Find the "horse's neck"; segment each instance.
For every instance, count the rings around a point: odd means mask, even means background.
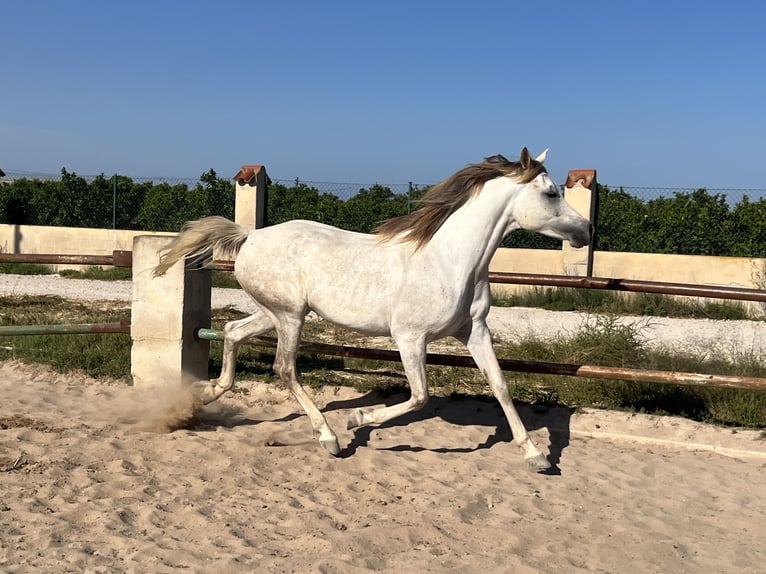
[[[432,247],[437,250],[455,272],[472,273],[475,277],[479,271],[486,270],[493,255],[506,233],[509,223],[511,194],[506,190],[492,189],[489,181],[490,189],[486,188],[475,197],[470,200],[448,218],[434,237]]]

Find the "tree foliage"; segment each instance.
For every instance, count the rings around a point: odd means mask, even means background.
[[[703,188],[690,192],[676,192],[670,197],[660,197],[647,201],[643,201],[620,190],[612,190],[605,186],[599,186],[599,207],[596,225],[596,249],[601,251],[742,256],[760,256],[766,252],[766,234],[763,230],[763,223],[766,212],[766,202],[762,200],[752,204],[746,196],[732,210],[728,205],[724,196],[720,194],[712,194]]]
[[[0,222],[16,224],[131,229],[153,231],[176,231],[187,221],[209,215],[220,215],[234,219],[235,188],[231,181],[217,176],[214,170],[203,173],[194,187],[166,182],[136,182],[125,176],[98,176],[89,181],[62,168],[60,180],[18,179],[0,184]],[[746,196],[732,208],[727,203],[725,196],[699,189],[645,201],[621,190],[599,185],[595,246],[600,251],[718,255],[766,257],[766,199],[752,201]],[[389,187],[377,184],[362,189],[345,201],[335,195],[297,181],[292,185],[271,183],[267,198],[266,223],[272,225],[294,219],[308,219],[359,232],[369,232],[384,220],[413,211],[427,188],[411,187],[409,193],[396,194]],[[519,230],[509,235],[502,245],[509,247],[560,249],[562,241]]]
[[[159,231],[176,231],[188,220],[215,214],[234,219],[234,185],[227,180],[219,178],[213,169],[201,175],[199,183],[191,189],[185,184],[177,184],[144,182],[138,183],[127,177],[118,175],[107,178],[103,173],[89,181],[62,168],[60,180],[19,179],[0,184],[0,222],[13,224],[128,229]]]
[[[752,203],[745,195],[741,202],[736,205],[730,215],[728,229],[730,255],[748,257],[766,257],[766,199],[760,199]]]
[[[294,186],[288,187],[282,184],[271,184],[268,189],[266,221],[267,225],[273,225],[294,219],[303,219],[321,222],[337,226],[339,222],[339,214],[342,208],[342,200],[335,195],[324,193],[304,183],[296,182]]]
[[[352,231],[369,232],[386,219],[407,213],[410,203],[421,194],[420,190],[414,190],[410,197],[405,194],[394,194],[390,188],[376,184],[368,188],[362,188],[354,195],[345,201],[332,194],[322,193],[317,189],[300,182],[291,187],[279,184],[273,184],[269,187],[266,220],[268,225],[272,225],[293,219],[305,219],[317,221]]]

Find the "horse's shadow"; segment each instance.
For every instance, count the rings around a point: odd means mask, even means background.
[[[396,418],[380,425],[361,427],[355,430],[352,439],[339,455],[343,458],[353,456],[359,448],[369,447],[372,433],[376,430],[397,427],[437,417],[453,425],[466,426],[480,426],[492,429],[484,441],[473,446],[433,448],[403,444],[387,447],[375,447],[381,450],[418,452],[427,450],[432,452],[447,453],[471,452],[490,448],[498,443],[511,442],[513,437],[506,418],[498,402],[492,397],[474,397],[459,395],[431,397],[425,408]],[[548,446],[551,468],[546,474],[560,474],[559,464],[563,451],[570,443],[570,420],[574,409],[558,406],[515,404],[526,429],[530,431],[547,429],[550,441]],[[352,399],[332,401],[323,408],[325,412],[392,405],[407,400],[407,391],[398,391],[390,392],[373,391]],[[256,425],[267,421],[249,418],[226,407],[198,413],[194,426],[197,431],[221,426],[232,428],[240,426]],[[304,415],[297,411],[277,419],[269,419],[269,422],[290,422]]]
[[[470,447],[455,447],[428,448],[406,444],[380,448],[381,450],[402,451],[420,451],[427,450],[440,453],[451,453],[470,452],[490,448],[499,443],[512,441],[513,437],[506,418],[498,402],[492,397],[451,396],[431,397],[424,409],[401,416],[380,425],[363,427],[356,429],[352,440],[342,452],[340,456],[351,456],[360,448],[369,446],[371,435],[374,430],[401,426],[436,417],[454,425],[463,426],[476,425],[493,429],[484,441]],[[552,466],[548,473],[561,474],[558,466],[563,451],[569,444],[569,424],[573,409],[562,407],[551,407],[544,405],[516,404],[516,408],[527,430],[548,429],[550,439],[548,459]],[[360,408],[395,404],[407,399],[407,393],[388,393],[371,392],[354,399],[331,402],[326,405],[325,411]]]

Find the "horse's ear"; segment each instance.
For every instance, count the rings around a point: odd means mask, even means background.
[[[522,169],[526,170],[530,168],[531,162],[531,157],[527,148],[525,146],[522,150],[520,157],[520,162]]]
[[[545,159],[546,159],[549,148],[546,148],[545,150],[538,155],[534,160],[540,163],[544,163]]]
[[[509,162],[503,155],[497,154],[496,155],[484,158],[487,163],[508,164]]]

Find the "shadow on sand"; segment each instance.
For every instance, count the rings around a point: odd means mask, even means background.
[[[512,435],[506,419],[498,402],[492,397],[457,396],[431,397],[425,409],[402,416],[381,425],[362,427],[355,430],[353,439],[340,453],[341,458],[354,455],[357,449],[369,446],[371,434],[374,430],[402,426],[415,422],[437,417],[453,425],[465,426],[476,425],[493,429],[484,441],[472,447],[427,449],[423,447],[403,444],[381,449],[386,450],[416,452],[426,450],[442,453],[469,452],[490,448],[499,443],[512,441]],[[570,420],[574,409],[563,407],[553,407],[515,403],[523,423],[529,431],[547,429],[550,441],[548,445],[548,460],[552,466],[546,473],[555,475],[560,474],[559,465],[563,451],[570,443]],[[248,418],[243,411],[231,406],[217,406],[213,403],[198,413],[192,427],[198,431],[211,430],[217,427],[231,428],[241,426],[254,425],[267,421]],[[407,392],[398,391],[385,393],[374,391],[349,400],[333,401],[327,404],[323,411],[332,411],[379,406],[387,406],[407,400]],[[286,416],[268,422],[288,422],[304,416],[296,402],[296,411]],[[541,448],[547,445],[538,444]]]
[[[494,429],[485,441],[473,447],[428,449],[404,444],[382,449],[397,451],[416,451],[428,450],[441,453],[468,452],[489,448],[501,442],[511,442],[513,438],[506,418],[498,402],[492,397],[477,397],[455,395],[443,397],[431,397],[424,409],[397,418],[381,425],[356,428],[354,438],[340,456],[352,456],[358,448],[368,447],[371,434],[374,430],[402,426],[414,422],[437,417],[450,424],[462,426],[475,425],[488,427]],[[558,465],[563,451],[570,443],[569,423],[574,409],[563,407],[550,407],[542,405],[515,404],[521,418],[528,431],[547,429],[550,439],[548,459],[552,466],[547,474],[561,474]],[[385,395],[378,392],[371,392],[352,400],[330,402],[325,408],[326,411],[392,405],[406,400],[408,395],[400,392]]]

